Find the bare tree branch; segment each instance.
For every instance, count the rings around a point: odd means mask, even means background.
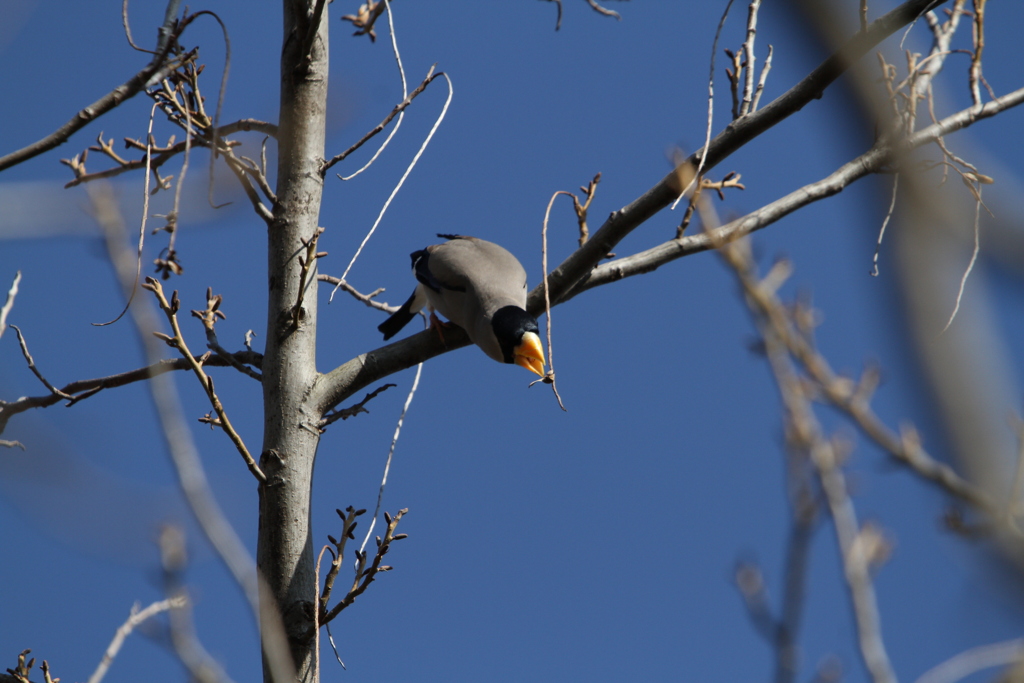
[[[52,394],[56,394],[59,398],[74,402],[74,397],[62,392],[52,385],[42,374],[38,369],[33,358],[28,349],[26,339],[18,326],[12,325],[10,326],[16,332],[21,349],[29,369]]]
[[[702,172],[708,171],[745,144],[791,115],[816,98],[854,62],[887,37],[928,9],[937,4],[937,0],[910,0],[872,23],[867,31],[855,34],[847,43],[788,91],[758,111],[731,123],[710,142]],[[675,200],[682,191],[678,171],[674,170],[643,195],[619,211],[615,211],[585,245],[574,253],[552,272],[549,282],[553,301],[558,301],[630,232]],[[533,314],[542,310],[543,293],[539,287],[530,292],[527,309]],[[704,154],[703,148],[694,152],[682,164],[694,167]]]
[[[847,70],[850,64],[897,30],[937,4],[937,0],[910,0],[872,23],[866,31],[858,33],[795,86],[768,105],[730,124],[710,142],[704,168],[709,170],[745,144],[806,105]],[[446,335],[446,347],[433,334],[420,333],[362,355],[319,377],[314,388],[316,403],[324,413],[363,388],[389,375],[440,354],[466,345],[470,342],[462,331],[457,329]],[[652,188],[621,210],[614,211],[595,234],[550,274],[548,281],[552,303],[560,303],[624,237],[675,200],[683,189],[679,170],[674,170]],[[987,109],[996,102],[990,102],[983,107],[946,119],[950,131],[961,128],[982,117],[997,113],[996,109]],[[544,288],[538,285],[530,293],[526,310],[538,316],[544,308]],[[692,167],[703,154],[703,150],[696,150],[678,168]],[[1005,96],[1002,108],[1019,103],[1009,101]],[[655,249],[674,249],[671,242]],[[710,247],[704,242],[698,252]],[[925,134],[933,126],[914,135]]]
[[[764,228],[810,203],[832,196],[862,177],[883,169],[901,154],[937,140],[948,133],[965,128],[978,121],[1024,103],[1024,87],[987,103],[979,109],[969,108],[950,116],[938,123],[923,129],[897,144],[880,143],[867,152],[844,165],[824,179],[807,185],[743,217],[723,225],[712,232],[680,237],[639,253],[599,265],[558,302],[563,302],[586,290],[624,278],[649,272],[678,258],[714,248],[715,241],[727,241]]]
[[[158,280],[148,276],[142,287],[153,292],[157,299],[160,308],[171,325],[173,336],[156,334],[179,351],[187,362],[206,393],[220,421],[219,425],[229,437],[242,457],[251,473],[262,483],[266,483],[266,476],[252,457],[244,442],[231,423],[221,402],[215,391],[213,379],[203,371],[203,363],[192,355],[178,325],[177,314],[179,303],[177,291],[173,292],[172,299],[168,302]]]
[[[324,274],[318,274],[317,280],[332,285],[345,291],[368,306],[389,313],[393,313],[398,310],[398,306],[392,306],[384,302],[375,301],[375,297],[384,292],[384,288],[379,288],[368,294],[362,294],[346,281],[336,277]]]
[[[106,674],[126,639],[136,627],[140,625],[150,618],[173,608],[180,608],[185,606],[187,599],[184,594],[153,603],[140,611],[138,604],[134,605],[128,619],[118,628],[101,661],[89,679],[87,683],[100,683]]]
[[[0,402],[0,434],[6,426],[7,422],[12,416],[31,409],[51,406],[63,400],[62,395],[71,395],[74,403],[90,397],[105,389],[114,388],[149,379],[168,372],[191,369],[191,365],[183,358],[163,360],[148,366],[104,377],[74,381],[58,389],[58,393],[51,393],[43,396],[23,397],[11,402]],[[262,354],[250,351],[244,351],[230,354],[235,361],[259,367],[262,363]],[[204,361],[204,367],[226,367],[233,364],[219,355],[210,357]]]
[[[430,69],[421,84],[416,88],[400,103],[373,129],[367,133],[357,142],[348,149],[324,162],[321,172],[323,176],[333,166],[343,160],[384,129],[393,118],[404,110],[436,78],[440,77],[442,73],[434,73],[436,63]]]
[[[167,58],[171,50],[184,30],[193,20],[194,16],[189,16],[176,23],[174,18],[176,14],[168,12],[161,30],[161,44],[155,56],[148,65],[124,83],[90,105],[81,110],[65,124],[49,135],[34,143],[0,158],[0,172],[56,147],[67,141],[71,135],[92,121],[106,113],[137,94],[150,84],[166,68]],[[168,7],[176,7],[181,0],[170,0]]]
[[[854,612],[862,658],[875,683],[895,683],[896,679],[882,638],[877,599],[871,576],[875,544],[880,533],[871,527],[859,523],[842,468],[845,455],[841,444],[826,437],[812,407],[812,392],[794,367],[793,356],[806,367],[807,359],[793,353],[793,344],[803,342],[802,336],[794,333],[788,315],[774,293],[789,271],[779,277],[770,273],[762,280],[757,273],[747,239],[720,245],[719,253],[735,273],[742,287],[745,299],[765,344],[768,359],[785,408],[786,440],[790,448],[810,462],[816,473],[831,515]],[[823,364],[825,360],[816,355],[815,362]],[[715,222],[704,220],[709,228]]]
[[[272,600],[260,599],[266,588],[247,549],[221,510],[210,486],[181,404],[175,383],[163,373],[152,376],[148,386],[180,488],[203,533],[243,592],[254,619],[261,625],[260,636],[264,651],[264,661],[274,680],[287,681],[294,679],[294,670],[288,654],[288,647],[280,613]],[[102,184],[96,184],[91,193],[94,216],[103,230],[108,252],[123,287],[130,287],[133,257],[125,245],[127,237],[123,219],[109,188]],[[159,317],[148,297],[142,297],[130,310],[139,338],[152,365],[159,364],[160,343],[150,332],[159,326]]]
[[[223,140],[224,136],[241,131],[254,131],[263,133],[275,138],[277,134],[277,128],[274,124],[249,118],[240,120],[217,128],[217,135],[219,144],[224,145],[219,153],[224,154],[229,146],[242,143],[236,141]],[[65,184],[65,188],[73,187],[83,183],[98,179],[114,177],[126,172],[144,168],[146,163],[144,157],[136,160],[128,160],[124,163],[115,167],[101,171],[81,175]],[[183,140],[152,156],[150,167],[156,169],[185,151],[188,142]],[[190,144],[209,148],[210,144],[205,138],[195,137]]]

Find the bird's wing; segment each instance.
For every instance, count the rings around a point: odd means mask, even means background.
[[[515,305],[525,309],[526,295],[526,273],[517,259],[501,246],[478,238],[444,235],[451,238],[448,242],[427,248],[429,256],[424,266],[439,287],[433,287],[434,291],[444,295],[443,291],[464,292],[478,303],[479,314],[489,318],[497,309],[507,305]]]
[[[442,258],[433,259],[432,255],[441,245],[434,245],[411,254],[413,272],[417,280],[423,285],[437,293],[447,290],[462,292],[466,291],[466,279],[456,271],[445,269]],[[441,272],[438,273],[433,272],[435,267]]]

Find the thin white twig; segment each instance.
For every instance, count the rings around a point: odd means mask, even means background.
[[[898,49],[903,50],[905,40],[920,18],[926,14],[931,8],[941,3],[933,2],[931,7],[929,7],[922,11],[907,27],[901,37]]]
[[[347,670],[347,668],[341,657],[332,634],[331,631],[330,622],[326,626],[328,637],[330,644],[338,662],[341,666],[343,670]]]
[[[174,202],[172,211],[174,218],[173,228],[176,233],[178,224],[178,219],[180,215],[180,201],[182,189],[188,168],[190,159],[192,131],[192,123],[190,107],[185,106],[184,109],[186,119],[185,140],[185,146],[182,166],[175,191]],[[171,246],[171,251],[173,251],[174,239],[174,234],[173,232],[170,240]],[[171,258],[172,254],[167,257]]]
[[[716,55],[718,42],[729,12],[734,0],[729,0],[718,25],[713,42],[709,73],[708,94],[708,113],[706,134],[700,160],[693,178],[681,192],[671,206],[674,211],[679,202],[686,194],[698,182],[705,163],[710,145],[713,121],[713,108],[714,94],[713,85]]]
[[[318,555],[315,567],[315,593],[313,603],[318,606],[313,610],[314,614],[314,623],[315,645],[313,654],[314,658],[314,669],[316,673],[316,680],[321,680],[320,671],[320,610],[319,603],[320,597],[319,593],[320,587],[320,571],[323,554],[331,548],[325,544]],[[343,662],[341,667],[345,668]]]
[[[748,10],[748,19],[746,39],[744,43],[746,62],[746,70],[743,96],[739,115],[744,116],[750,112],[753,98],[755,65],[755,53],[754,49],[756,33],[757,15],[761,0],[751,0]]]
[[[396,426],[386,462],[384,471],[378,494],[376,507],[365,537],[360,548],[360,554],[364,551],[373,531],[377,517],[380,511],[384,489],[386,484],[394,452],[397,444],[407,411],[417,390],[421,375],[423,364],[419,363],[417,367],[415,378],[404,405]]]
[[[449,94],[438,118],[429,132],[421,146],[383,206],[377,218],[369,231],[362,241],[359,247],[342,275],[341,280],[346,281],[349,272],[361,253],[363,249],[377,228],[390,204],[401,188],[422,155],[444,118],[451,102],[453,94],[453,88],[452,83],[448,75],[442,72],[449,86]],[[331,299],[339,287],[340,283],[332,290]]]
[[[895,683],[896,678],[882,638],[877,596],[871,579],[869,559],[866,555],[863,542],[859,542],[861,532],[853,504],[849,497],[845,478],[835,461],[835,448],[823,442],[810,457],[817,470],[827,499],[840,549],[844,572],[852,603],[861,655],[874,683]]]
[[[773,53],[773,45],[769,44],[767,54],[749,112],[752,113],[756,111],[759,102],[762,95],[768,74],[771,70]]]
[[[136,265],[136,274],[129,293],[128,299],[122,311],[112,320],[102,323],[92,323],[93,326],[105,326],[113,324],[120,320],[129,309],[138,288],[138,282],[141,275],[141,270],[146,226],[149,210],[149,199],[150,195],[149,188],[152,170],[152,134],[155,112],[159,105],[154,101],[150,114],[147,132],[146,145],[143,206],[137,250]]]
[[[1,338],[7,327],[7,319],[9,314],[12,309],[19,290],[19,286],[22,276],[21,270],[18,270],[9,290],[4,304],[0,311],[0,336]]]
[[[951,683],[961,680],[974,673],[987,668],[1012,664],[1024,657],[1024,639],[1014,639],[1006,641],[972,648],[958,654],[934,667],[917,679],[916,683]]]
[[[981,185],[979,184],[977,188],[974,227],[974,246],[972,255],[969,263],[961,279],[957,296],[954,308],[950,317],[942,331],[945,332],[949,328],[956,316],[960,307],[965,288],[966,282],[976,263],[980,250],[980,211],[982,203],[981,196]]]
[[[100,683],[106,674],[128,635],[138,626],[150,618],[158,614],[171,609],[184,607],[187,602],[185,595],[181,595],[153,603],[141,611],[138,610],[138,602],[133,606],[128,619],[119,627],[96,669],[88,680],[88,683]]]
[[[899,173],[894,173],[890,205],[880,230],[878,237],[875,251],[873,257],[873,267],[871,273],[872,276],[879,276],[878,263],[880,250],[887,226],[893,214],[897,196]]]
[[[392,14],[388,0],[384,0],[388,17],[390,33],[392,40],[393,50],[397,63],[402,84],[402,101],[404,102],[408,95],[407,81],[397,44]],[[392,129],[382,144],[365,165],[350,175],[342,177],[339,174],[339,178],[344,181],[349,180],[357,176],[369,168],[375,161],[388,145],[400,127],[404,118],[404,109],[399,115],[394,127]]]
[[[545,300],[546,328],[549,374],[542,378],[530,383],[531,388],[537,382],[545,382],[549,380],[559,405],[563,411],[567,411],[557,390],[553,360],[552,328],[551,304],[548,279],[547,234],[550,212],[557,197],[561,194],[566,194],[574,199],[575,205],[579,206],[575,196],[560,190],[553,194],[546,209],[542,229],[542,260],[543,284]]]

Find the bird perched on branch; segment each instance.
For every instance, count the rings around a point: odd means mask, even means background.
[[[537,320],[525,310],[527,295],[526,273],[519,261],[507,250],[496,244],[477,238],[459,235],[437,234],[448,241],[411,253],[413,271],[419,283],[411,297],[378,328],[387,340],[394,336],[426,305],[431,312],[432,322],[440,332],[440,324],[433,312],[438,311],[452,323],[464,329],[472,341],[494,360],[518,365],[543,377],[545,360],[539,336]]]

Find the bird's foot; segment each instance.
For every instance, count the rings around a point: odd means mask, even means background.
[[[444,328],[450,328],[455,326],[454,323],[441,321],[432,310],[430,316],[430,327],[435,330],[442,344],[447,348],[447,346],[443,332]]]

